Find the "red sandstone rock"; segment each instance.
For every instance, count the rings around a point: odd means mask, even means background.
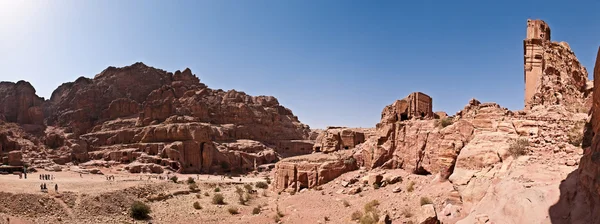
[[[37,96],[34,89],[29,82],[20,81],[16,83],[6,82],[0,82],[0,113],[5,121],[23,124],[28,124],[43,125],[44,118],[43,115],[42,106],[44,99]]]
[[[550,41],[550,28],[543,20],[528,20],[527,36],[524,42],[525,66],[525,107],[529,109],[537,105],[554,105],[559,104],[564,105],[575,111],[580,111],[590,109],[584,107],[586,99],[590,93],[589,88],[587,88],[588,74],[586,70],[577,59],[567,43],[563,42],[558,43]]]
[[[600,202],[600,185],[598,181],[600,173],[600,147],[600,135],[597,134],[600,129],[600,91],[594,91],[592,113],[591,121],[590,121],[594,135],[590,149],[584,154],[579,163],[578,174],[578,185],[580,186],[578,195],[584,195],[590,203],[588,209],[591,211],[597,211],[600,207],[598,206]],[[599,47],[594,70],[594,87],[600,86],[600,49]],[[600,221],[600,215],[594,213],[585,214],[589,223],[591,223]]]
[[[313,151],[318,152],[323,152],[327,153],[332,152],[343,149],[349,149],[353,148],[357,145],[365,141],[365,136],[363,131],[358,129],[354,129],[338,127],[329,127],[320,133],[316,139],[316,142],[313,147]]]
[[[313,188],[328,182],[343,174],[343,173],[357,169],[355,161],[349,154],[341,150],[338,154],[314,154],[288,158],[277,163],[275,168],[274,189],[277,191],[283,191],[287,190],[294,191],[299,191],[305,188]]]
[[[19,166],[23,165],[22,160],[22,152],[18,151],[12,151],[8,153],[8,165],[15,166]]]

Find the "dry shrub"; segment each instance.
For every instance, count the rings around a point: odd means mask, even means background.
[[[239,214],[239,211],[237,207],[229,207],[228,210],[229,213],[233,215],[238,214]]]
[[[360,219],[363,215],[364,214],[360,211],[356,211],[354,212],[353,212],[351,216],[351,220],[356,221]]]
[[[410,181],[407,185],[407,189],[405,189],[409,192],[410,192],[414,191],[414,187],[415,183],[414,181]]]
[[[529,145],[529,141],[525,138],[518,138],[518,139],[510,141],[509,146],[508,153],[515,158],[526,154],[527,152],[527,148]]]
[[[574,127],[569,130],[568,135],[568,142],[574,146],[578,146],[577,147],[581,146],[583,141],[584,135],[584,131],[585,123],[579,122]]]
[[[265,182],[257,182],[256,184],[255,182],[255,187],[262,189],[266,189],[268,188],[268,184]]]
[[[254,208],[253,207],[252,214],[257,215],[255,214],[260,214],[261,210],[261,208],[262,207],[258,206]]]
[[[150,207],[144,203],[139,201],[135,201],[131,206],[130,209],[130,213],[131,217],[138,220],[146,219],[150,216],[148,216],[151,211]]]
[[[193,203],[193,207],[198,210],[201,209],[202,209],[202,207],[199,202],[197,202],[197,201]]]
[[[428,204],[433,204],[432,200],[429,198],[425,197],[421,197],[420,200],[421,207],[422,206]]]
[[[223,195],[218,193],[214,195],[213,194],[212,203],[215,204],[223,205],[225,204]]]

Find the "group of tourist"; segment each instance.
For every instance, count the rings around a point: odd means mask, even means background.
[[[114,181],[115,179],[114,175],[110,175],[112,176],[106,176],[106,179],[109,180],[110,180]]]
[[[54,176],[49,174],[40,174],[39,177],[40,180],[54,180]]]
[[[40,188],[42,192],[47,192],[48,189],[47,188],[46,183],[44,183],[40,185]],[[55,184],[55,192],[58,192],[58,186],[59,185]]]

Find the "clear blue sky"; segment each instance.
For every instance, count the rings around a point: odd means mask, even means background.
[[[48,98],[53,90],[63,82],[73,81],[80,76],[92,77],[109,66],[124,66],[139,61],[171,72],[189,67],[212,89],[237,89],[253,95],[274,95],[285,106],[292,109],[302,122],[316,129],[331,125],[372,127],[379,121],[382,108],[414,91],[421,91],[433,97],[435,111],[443,110],[452,115],[463,107],[470,98],[496,102],[510,109],[521,109],[523,105],[523,41],[526,31],[526,19],[542,18],[552,27],[552,40],[568,42],[582,63],[591,72],[600,40],[600,1],[461,1],[427,1],[279,0],[134,1],[100,0],[72,1],[10,1],[0,0],[0,80],[28,80],[35,86],[39,95]]]

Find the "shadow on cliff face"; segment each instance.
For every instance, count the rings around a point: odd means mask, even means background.
[[[578,172],[578,170],[575,170],[569,174],[565,180],[563,180],[559,186],[560,193],[560,197],[557,203],[553,205],[549,208],[549,213],[550,219],[552,224],[572,224],[572,212],[574,200],[576,195]]]
[[[585,151],[584,155],[581,160],[578,169],[574,170],[563,180],[559,186],[559,190],[560,194],[559,199],[556,203],[549,208],[549,216],[551,224],[600,224],[600,212],[594,210],[594,206],[599,203],[592,196],[590,192],[581,182],[582,176],[580,175],[589,175],[589,171],[586,172],[586,167],[589,167],[591,162],[590,148],[588,147]]]

